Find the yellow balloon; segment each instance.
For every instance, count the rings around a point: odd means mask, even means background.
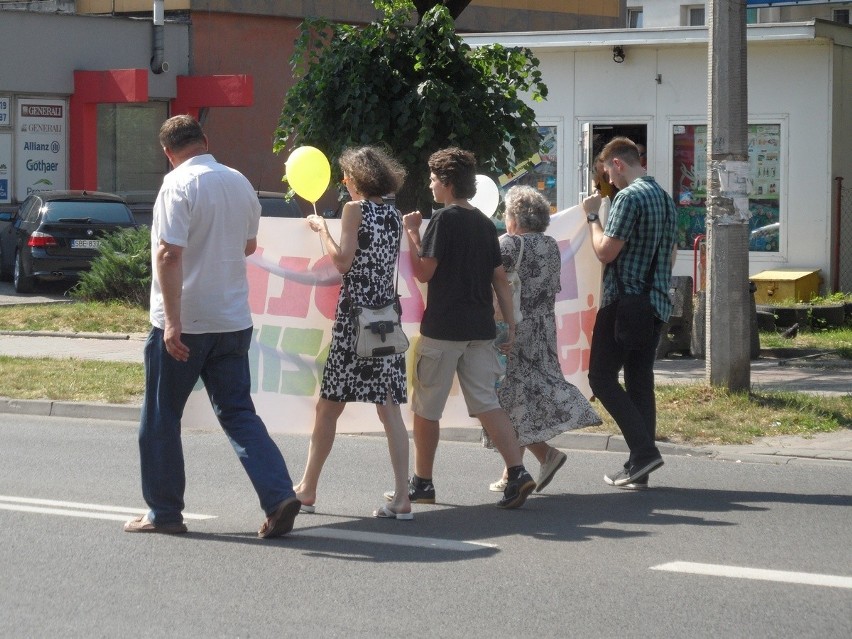
[[[329,186],[331,174],[330,164],[324,153],[315,147],[307,146],[302,146],[293,151],[285,163],[287,181],[296,193],[304,199],[314,203],[323,195]]]

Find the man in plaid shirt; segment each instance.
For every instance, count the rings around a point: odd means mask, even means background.
[[[600,154],[611,183],[619,189],[614,199],[604,229],[598,216],[601,199],[599,191],[584,199],[583,204],[589,224],[593,248],[599,260],[605,265],[603,294],[594,329],[591,348],[589,378],[591,389],[619,426],[630,450],[629,458],[622,468],[604,476],[605,483],[624,489],[640,490],[648,487],[648,474],[663,465],[663,459],[655,443],[656,419],[653,366],[661,328],[668,321],[672,307],[668,294],[671,277],[676,218],[674,201],[642,167],[638,147],[628,138],[616,137],[606,144]],[[616,338],[616,318],[619,300],[624,295],[640,294],[649,291],[653,319],[653,338],[637,348]],[[624,368],[624,387],[619,382],[619,372]]]

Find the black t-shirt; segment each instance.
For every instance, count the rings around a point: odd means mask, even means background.
[[[434,275],[428,283],[427,302],[421,324],[421,334],[430,338],[457,341],[494,339],[496,335],[493,306],[492,280],[494,269],[502,263],[497,231],[492,221],[477,209],[467,209],[454,205],[435,211],[421,241],[421,257],[437,258],[438,263]]]

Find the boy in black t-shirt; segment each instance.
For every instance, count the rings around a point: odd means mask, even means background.
[[[521,450],[507,414],[500,406],[495,392],[496,364],[492,346],[496,331],[492,299],[496,292],[501,311],[509,326],[509,339],[500,349],[508,351],[514,338],[515,325],[510,288],[502,263],[497,232],[493,222],[467,201],[476,193],[474,154],[457,148],[449,148],[433,153],[429,160],[431,189],[436,202],[445,206],[434,213],[421,242],[420,231],[423,216],[417,211],[402,218],[413,250],[410,254],[415,278],[428,284],[427,303],[421,325],[421,337],[415,349],[416,360],[412,407],[415,414],[413,433],[415,449],[415,471],[409,483],[409,495],[412,503],[435,503],[435,491],[432,482],[433,464],[439,438],[439,422],[456,374],[470,415],[477,417],[506,462],[509,479],[503,497],[497,505],[503,508],[518,508],[537,485],[523,465]]]

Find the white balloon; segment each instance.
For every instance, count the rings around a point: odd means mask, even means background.
[[[492,179],[485,175],[476,175],[476,192],[474,196],[469,199],[470,204],[474,206],[487,216],[490,217],[495,213],[500,200],[500,196],[498,187]]]

